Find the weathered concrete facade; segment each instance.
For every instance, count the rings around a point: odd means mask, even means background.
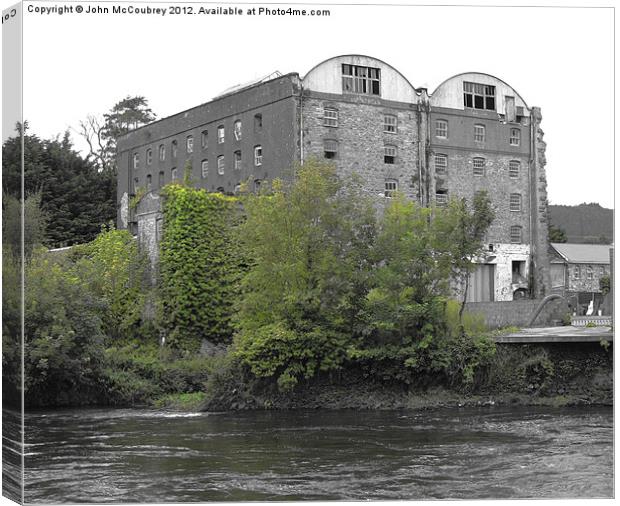
[[[342,176],[358,175],[369,194],[385,202],[396,190],[424,205],[443,205],[451,198],[463,198],[471,202],[477,192],[485,190],[491,198],[496,217],[487,234],[485,255],[479,259],[480,268],[472,277],[469,301],[505,301],[546,295],[550,291],[549,262],[547,255],[547,208],[545,154],[540,109],[530,108],[513,88],[496,77],[480,73],[459,74],[444,81],[430,96],[425,88],[416,88],[398,70],[378,59],[360,55],[342,55],[322,61],[302,77],[294,73],[236,88],[205,104],[135,130],[119,141],[119,226],[128,226],[140,234],[139,220],[145,220],[145,230],[153,227],[142,214],[128,210],[128,200],[139,188],[154,192],[175,178],[181,180],[186,162],[191,163],[191,179],[197,187],[233,194],[242,182],[255,191],[263,180],[294,177],[292,166],[313,157],[330,160]]]

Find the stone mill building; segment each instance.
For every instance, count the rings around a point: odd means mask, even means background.
[[[118,226],[131,229],[146,245],[155,245],[161,232],[158,189],[183,175],[184,167],[191,161],[191,179],[196,186],[210,191],[234,194],[243,181],[256,191],[264,181],[292,177],[292,166],[311,157],[323,158],[335,164],[340,175],[361,175],[366,191],[378,199],[389,199],[397,190],[423,205],[445,205],[452,196],[471,200],[478,191],[487,190],[496,214],[485,241],[485,253],[472,277],[468,300],[475,302],[539,298],[549,292],[549,262],[547,256],[547,207],[544,146],[540,108],[530,107],[514,88],[497,77],[473,71],[446,78],[430,95],[426,88],[416,88],[401,72],[381,60],[364,55],[343,55],[324,60],[304,75],[274,73],[261,80],[233,87],[209,102],[152,123],[129,133],[118,140]],[[128,202],[137,191],[148,192],[136,209],[131,209]]]

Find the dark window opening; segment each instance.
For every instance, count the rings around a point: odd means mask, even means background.
[[[255,130],[259,130],[262,129],[263,124],[262,121],[262,114],[255,114],[254,119],[254,126]]]
[[[380,95],[380,69],[376,68],[361,66],[346,64],[342,64],[342,83],[344,92],[375,95]]]
[[[327,159],[334,159],[337,157],[338,147],[338,142],[334,140],[325,140],[324,143],[324,157]]]
[[[512,284],[521,284],[526,282],[525,274],[525,270],[526,262],[524,261],[512,261]]]
[[[463,82],[464,100],[464,105],[466,108],[470,108],[486,110],[495,110],[495,86],[485,85],[477,83],[467,82]]]

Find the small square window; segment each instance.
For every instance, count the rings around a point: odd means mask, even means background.
[[[242,154],[240,150],[234,152],[234,169],[237,170],[241,170],[242,168]]]
[[[522,200],[521,198],[521,194],[517,193],[511,193],[510,195],[510,199],[509,204],[511,213],[512,212],[520,212],[521,210],[521,204]]]
[[[518,178],[520,174],[520,162],[516,160],[513,160],[509,162],[509,177],[512,178]]]
[[[262,164],[263,159],[262,146],[259,145],[254,147],[254,165],[257,166],[261,166]]]
[[[217,157],[217,170],[219,175],[223,175],[225,171],[225,160],[223,155]]]
[[[224,143],[225,139],[225,127],[221,125],[217,127],[217,136],[218,144],[220,144]]]
[[[435,125],[435,133],[436,137],[441,138],[447,138],[448,136],[448,122],[445,120],[436,120]]]
[[[201,172],[202,178],[207,178],[208,174],[208,160],[204,159],[206,160],[202,160],[201,165]]]
[[[392,115],[384,115],[384,119],[383,128],[384,133],[396,133],[397,131],[397,117]]]
[[[237,141],[241,140],[242,136],[242,124],[240,120],[236,120],[238,121],[235,121],[233,130],[234,136]]]
[[[447,173],[447,169],[448,159],[447,155],[441,154],[436,154],[435,157],[435,174],[438,175],[444,175]]]
[[[485,142],[485,138],[486,134],[484,125],[476,124],[478,125],[474,125],[474,141],[477,142],[481,142],[481,143]]]
[[[384,193],[385,197],[390,198],[394,196],[394,193],[398,191],[398,181],[394,179],[390,179],[385,181],[385,188]]]
[[[338,110],[331,108],[324,108],[324,114],[323,118],[324,120],[323,125],[330,127],[338,127]]]
[[[510,239],[511,243],[521,243],[522,241],[522,227],[520,226],[511,226],[510,231]]]
[[[516,128],[511,128],[510,133],[510,139],[509,141],[510,145],[514,146],[518,146],[520,145],[521,137],[521,133],[520,129]]]
[[[397,148],[394,146],[384,146],[384,163],[387,164],[395,164],[397,155]]]
[[[485,159],[483,158],[474,158],[473,161],[473,175],[476,176],[484,176],[485,172]]]

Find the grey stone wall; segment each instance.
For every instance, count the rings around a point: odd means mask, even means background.
[[[500,328],[508,326],[513,326],[522,327],[526,326],[541,302],[541,299],[524,299],[526,300],[514,301],[484,302],[467,303],[464,310],[469,313],[476,313],[484,316],[486,325],[490,328]],[[562,320],[565,315],[570,312],[567,302],[562,299],[559,299],[548,302],[533,324],[537,327],[551,326],[554,320]]]

